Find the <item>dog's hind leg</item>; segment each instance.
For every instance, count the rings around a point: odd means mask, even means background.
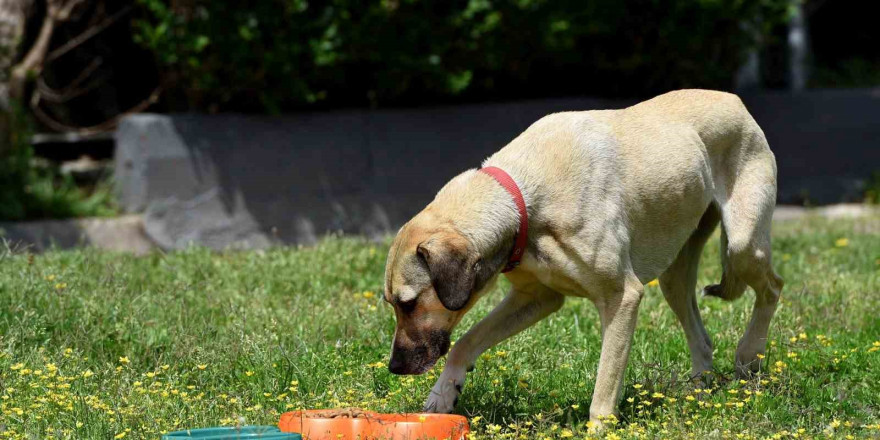
[[[692,377],[699,377],[703,372],[712,370],[713,347],[710,338],[703,325],[696,299],[696,291],[697,271],[702,250],[706,242],[713,232],[720,220],[720,210],[712,203],[707,209],[700,221],[699,225],[681,250],[673,263],[660,277],[660,286],[666,300],[678,318],[684,330],[691,356],[692,364]]]
[[[448,356],[446,366],[433,387],[424,408],[426,412],[447,413],[452,411],[462,390],[467,371],[472,368],[478,357],[487,349],[529,327],[560,308],[564,302],[564,298],[561,294],[538,285],[527,290],[512,288],[509,294],[482,320],[473,327],[454,344]]]
[[[772,269],[770,229],[776,194],[776,171],[775,160],[767,145],[763,135],[759,130],[744,135],[735,157],[738,166],[731,168],[731,177],[723,186],[726,194],[718,194],[722,215],[722,227],[726,237],[723,249],[724,276],[720,287],[714,286],[707,288],[707,294],[715,294],[729,301],[741,295],[744,284],[753,288],[757,293],[750,321],[736,351],[736,367],[738,376],[747,376],[759,370],[765,349],[770,322],[775,312],[784,281]]]
[[[736,352],[736,368],[738,377],[746,377],[760,370],[762,358],[766,348],[769,325],[775,313],[783,285],[783,280],[774,271],[771,264],[770,233],[770,214],[767,214],[767,219],[760,224],[754,225],[750,235],[734,238],[732,233],[729,245],[730,269],[756,291],[756,296],[750,321],[743,336],[740,340]],[[743,219],[730,219],[730,223],[749,222]]]

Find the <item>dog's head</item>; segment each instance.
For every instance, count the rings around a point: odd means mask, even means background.
[[[463,235],[449,223],[437,217],[430,206],[401,228],[393,243],[387,261],[385,279],[385,298],[394,308],[397,320],[389,369],[394,374],[420,374],[429,370],[450,348],[450,332],[481,295],[491,286],[506,258],[500,259],[493,255],[488,259]]]

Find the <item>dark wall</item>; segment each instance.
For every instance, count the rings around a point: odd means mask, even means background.
[[[340,231],[377,237],[393,231],[427,204],[442,185],[462,170],[479,166],[481,160],[502,147],[541,116],[558,111],[625,107],[633,102],[580,98],[390,111],[356,111],[276,117],[182,115],[178,116],[138,115],[126,119],[117,132],[116,178],[123,207],[129,211],[145,211],[147,233],[166,248],[178,247],[194,241],[214,247],[267,245],[275,241],[294,243],[312,242],[327,232]],[[862,195],[864,182],[880,165],[880,93],[870,90],[816,91],[799,94],[761,93],[742,97],[762,127],[776,156],[779,170],[779,201],[783,203],[830,203],[856,200]]]

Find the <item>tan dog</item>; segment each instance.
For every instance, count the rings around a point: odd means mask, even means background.
[[[590,412],[591,421],[614,413],[618,401],[644,284],[658,277],[665,298],[683,326],[691,354],[693,375],[712,369],[712,344],[702,323],[695,296],[697,268],[703,246],[720,221],[722,225],[722,258],[724,273],[720,284],[704,288],[704,293],[730,300],[740,297],[748,285],[757,292],[752,317],[736,351],[736,371],[742,376],[758,370],[783,282],[771,268],[770,228],[776,193],[776,164],[762,131],[736,95],[713,91],[685,90],[668,93],[623,110],[556,113],[542,118],[483,164],[505,170],[517,184],[527,205],[528,243],[520,266],[506,274],[513,286],[507,297],[486,317],[457,341],[426,403],[427,411],[446,412],[453,410],[468,371],[482,352],[560,309],[566,295],[589,298],[597,307],[601,318],[602,348]],[[454,178],[439,191],[434,200],[400,230],[390,250],[386,266],[385,299],[395,306],[397,325],[389,369],[396,374],[419,374],[428,370],[449,348],[450,331],[493,283],[510,256],[520,219],[511,194],[487,173],[468,170]]]

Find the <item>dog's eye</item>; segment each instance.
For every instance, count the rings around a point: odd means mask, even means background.
[[[416,308],[417,298],[415,298],[405,301],[398,301],[397,304],[401,311],[405,313],[410,313]]]

